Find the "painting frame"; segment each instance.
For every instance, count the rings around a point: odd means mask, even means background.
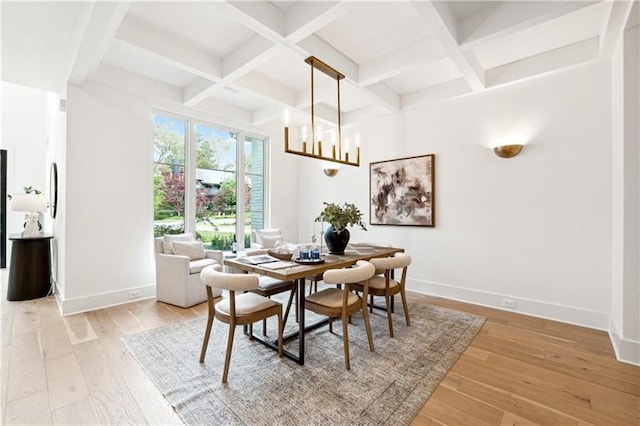
[[[370,163],[369,178],[370,214],[370,225],[381,225],[435,227],[435,153],[376,162]]]

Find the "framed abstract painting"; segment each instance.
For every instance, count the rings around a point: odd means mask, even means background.
[[[433,227],[435,223],[435,200],[434,196],[435,184],[434,176],[435,172],[435,154],[425,155],[370,163],[370,225],[384,225],[417,226]]]

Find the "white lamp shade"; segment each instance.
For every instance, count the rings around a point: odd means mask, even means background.
[[[42,212],[47,210],[47,199],[44,194],[24,193],[17,194],[13,194],[10,205],[11,211],[30,212]]]

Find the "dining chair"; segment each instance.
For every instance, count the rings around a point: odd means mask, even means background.
[[[295,299],[296,287],[295,282],[291,280],[287,281],[280,280],[262,275],[255,275],[258,277],[259,281],[258,287],[249,291],[271,299],[271,296],[284,292],[291,291],[287,305],[287,311],[284,317],[286,317],[292,303]],[[267,249],[259,249],[255,250],[246,251],[246,256],[251,256],[267,254],[269,250]],[[263,335],[266,336],[266,319],[263,322]],[[298,313],[296,308],[295,315],[296,321],[298,321]]]
[[[374,345],[369,320],[369,315],[366,305],[366,298],[368,294],[368,281],[374,275],[375,267],[368,261],[358,261],[355,266],[351,268],[326,270],[323,275],[323,281],[328,284],[343,284],[342,288],[331,287],[321,290],[306,297],[305,308],[321,315],[327,315],[329,319],[329,331],[333,332],[332,318],[340,318],[342,323],[344,356],[346,369],[350,370],[350,363],[348,333],[348,318],[358,311],[362,310],[366,329],[370,351],[374,351]],[[363,298],[351,291],[351,284],[362,282]]]
[[[405,288],[407,269],[412,260],[410,255],[403,253],[397,253],[392,257],[370,259],[376,270],[376,274],[368,282],[368,291],[370,299],[370,305],[373,306],[373,300],[374,296],[380,296],[385,298],[385,302],[390,334],[394,338],[391,303],[391,297],[399,293],[401,296],[407,326],[410,326],[410,319],[406,297]],[[399,282],[392,278],[392,270],[402,268],[402,275]],[[352,288],[357,291],[364,291],[366,283],[361,282],[352,284]],[[378,275],[379,271],[383,271],[383,275]]]
[[[278,318],[278,356],[283,357],[283,344],[282,335],[283,331],[282,310],[282,305],[270,299],[251,292],[243,293],[236,295],[236,292],[251,291],[258,287],[259,281],[257,275],[233,274],[221,272],[214,267],[207,267],[201,271],[201,280],[206,287],[208,304],[208,318],[201,351],[200,362],[204,362],[214,318],[219,320],[229,325],[229,331],[222,379],[222,383],[227,383],[228,373],[236,325],[247,325],[259,320],[263,320],[274,315]],[[228,290],[229,296],[214,304],[213,289]]]

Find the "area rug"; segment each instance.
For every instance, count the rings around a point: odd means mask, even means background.
[[[205,317],[142,332],[124,339],[127,347],[185,423],[192,425],[408,425],[485,322],[483,317],[422,303],[410,303],[411,326],[407,327],[400,307],[393,316],[395,337],[390,339],[386,313],[375,310],[370,317],[376,352],[369,351],[362,315],[358,312],[349,328],[351,370],[345,370],[340,321],[334,321],[334,333],[329,333],[327,325],[306,334],[305,366],[301,366],[286,358],[278,358],[277,353],[258,342],[249,340],[240,327],[236,331],[227,386],[221,383],[228,328],[226,324],[215,321],[205,362],[199,364],[199,356],[206,323]],[[268,334],[275,336],[276,321],[274,317],[268,324]],[[285,347],[297,352],[297,343],[290,341]],[[313,314],[308,313],[307,320],[314,321]],[[296,324],[290,317],[288,328]],[[257,323],[253,332],[261,333]]]

